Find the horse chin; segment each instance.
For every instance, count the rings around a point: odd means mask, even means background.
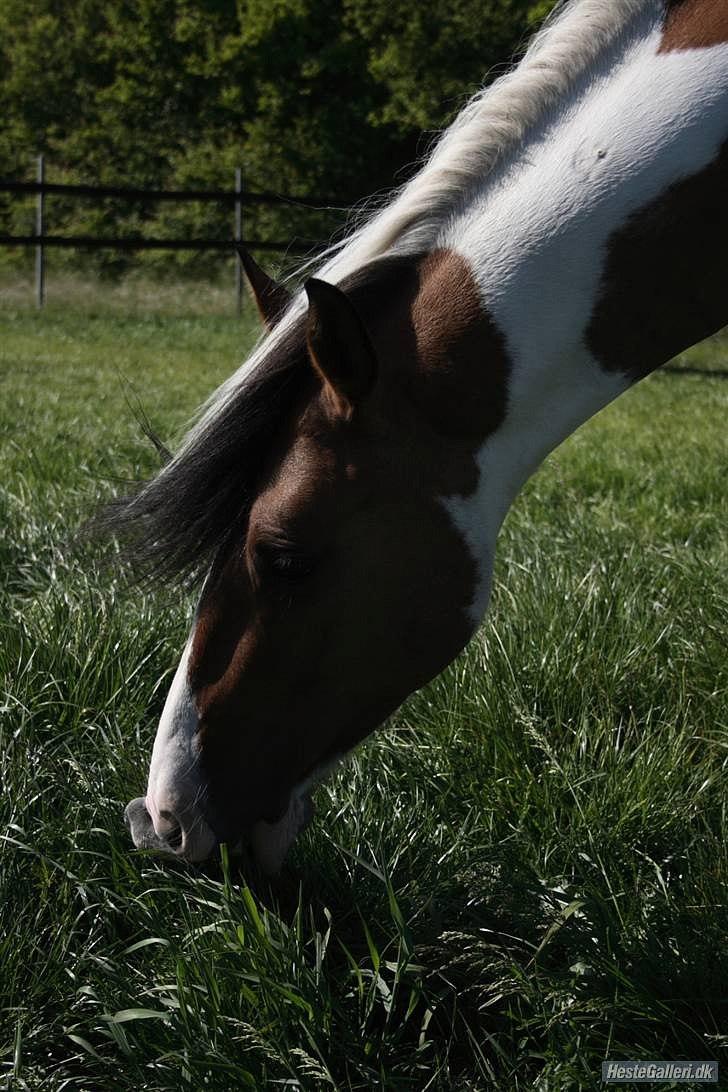
[[[264,874],[272,876],[278,873],[289,850],[296,838],[310,823],[314,813],[314,806],[309,792],[293,792],[290,798],[287,809],[281,817],[272,823],[262,819],[253,824],[250,834],[250,846],[256,862]]]

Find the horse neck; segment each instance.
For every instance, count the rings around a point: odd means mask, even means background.
[[[490,325],[499,331],[507,352],[505,418],[478,449],[479,484],[474,493],[446,500],[452,514],[479,557],[492,556],[497,531],[517,491],[550,450],[639,378],[728,322],[728,300],[723,289],[728,271],[728,221],[724,200],[728,173],[728,46],[720,41],[703,48],[669,48],[662,23],[651,10],[626,39],[614,44],[589,76],[497,174],[472,196],[440,234],[438,247],[458,254],[469,266]],[[472,611],[483,612],[488,592],[485,580]],[[697,0],[683,0],[682,12],[688,13]],[[728,17],[722,23],[728,39]]]

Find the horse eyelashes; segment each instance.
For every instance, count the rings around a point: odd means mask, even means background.
[[[303,578],[311,573],[314,567],[314,560],[309,556],[291,549],[268,544],[264,545],[260,544],[256,547],[255,554],[256,566],[263,575],[267,574],[282,578],[288,581],[295,581]]]

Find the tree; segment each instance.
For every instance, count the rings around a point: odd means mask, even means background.
[[[0,86],[4,114],[0,138],[0,175],[27,178],[34,154],[45,152],[51,180],[161,187],[205,186],[230,188],[234,166],[243,166],[248,189],[331,197],[342,207],[404,179],[424,146],[421,134],[441,129],[484,78],[497,74],[551,4],[548,0],[433,0],[426,8],[397,0],[236,0],[59,0],[2,0],[0,11]],[[211,206],[86,204],[55,199],[49,209],[54,230],[115,234],[228,235],[231,212]],[[246,235],[262,237],[325,239],[344,219],[330,209],[312,213],[286,206],[246,210]],[[4,200],[0,207],[3,230],[29,231],[31,205]],[[143,257],[162,266],[184,263],[199,272],[219,259],[184,254]],[[104,251],[92,260],[114,270],[129,261]]]

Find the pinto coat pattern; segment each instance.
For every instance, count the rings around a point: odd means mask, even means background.
[[[573,0],[548,22],[516,69],[471,100],[416,176],[390,203],[325,257],[303,289],[290,297],[244,255],[246,270],[269,330],[247,364],[216,392],[174,459],[137,496],[119,505],[120,523],[137,531],[141,555],[154,569],[205,576],[195,620],[157,731],[146,794],[129,804],[126,816],[137,846],[153,845],[196,861],[209,855],[219,841],[249,840],[263,868],[274,872],[312,812],[309,790],[319,776],[456,655],[477,628],[487,606],[498,529],[521,485],[556,445],[632,383],[728,321],[728,214],[728,0]]]

